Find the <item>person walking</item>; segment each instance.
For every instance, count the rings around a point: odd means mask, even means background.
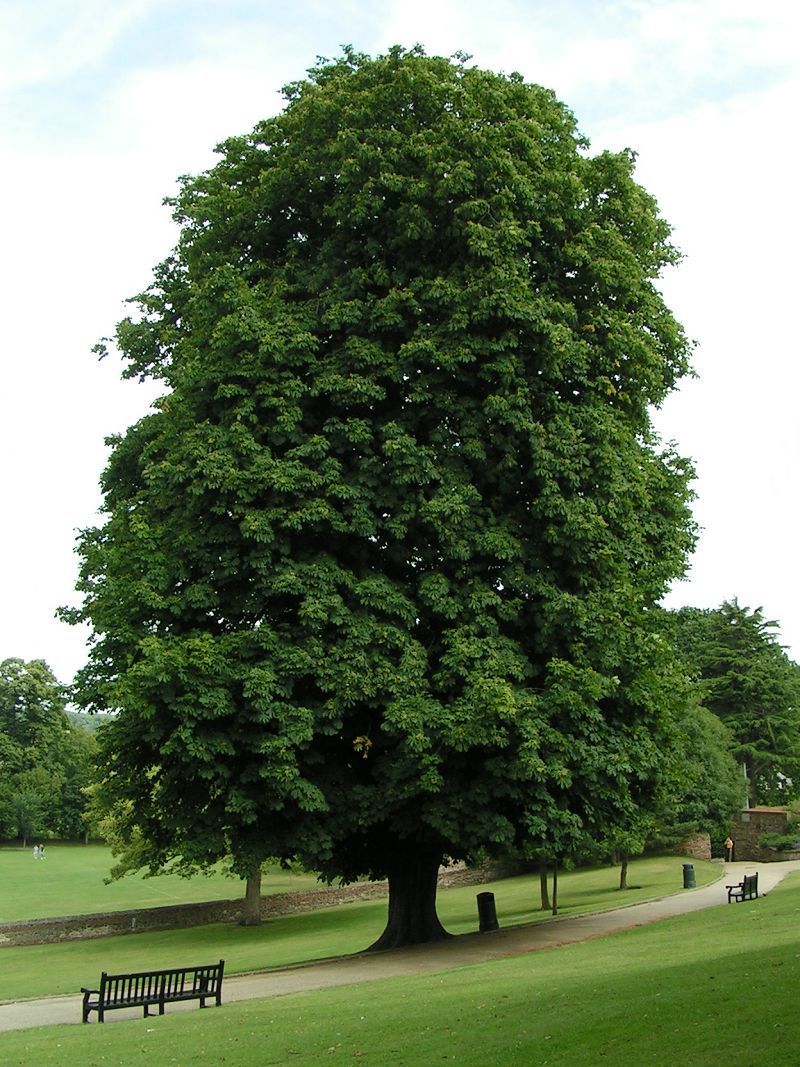
[[[724,845],[726,852],[726,862],[733,862],[735,846],[733,839],[728,835],[725,840]]]

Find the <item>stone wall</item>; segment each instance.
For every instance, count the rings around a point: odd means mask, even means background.
[[[6,947],[80,940],[134,933],[182,928],[221,922],[235,922],[239,920],[243,901],[239,899],[74,916],[27,920],[21,922],[0,924],[0,948]],[[317,890],[262,896],[261,911],[263,920],[368,899],[375,899],[388,896],[387,882],[361,882],[341,887],[321,887]],[[517,865],[497,863],[468,868],[463,863],[442,869],[439,878],[440,887],[479,885],[518,873],[522,869]]]
[[[5,947],[90,939],[126,934],[182,928],[214,923],[239,921],[244,899],[235,899],[134,910],[29,920],[21,922],[0,924],[0,947]],[[386,883],[357,883],[343,888],[322,888],[317,891],[270,895],[261,898],[261,914],[264,919],[386,895]]]
[[[676,855],[690,857],[699,860],[703,860],[710,861],[712,857],[710,835],[706,832],[699,832],[690,836],[675,846],[674,850]]]
[[[734,858],[738,861],[769,862],[784,860],[800,859],[800,852],[778,851],[761,847],[758,842],[762,834],[769,833],[786,833],[788,828],[788,810],[781,807],[753,807],[740,812],[731,829],[730,835],[735,844]]]

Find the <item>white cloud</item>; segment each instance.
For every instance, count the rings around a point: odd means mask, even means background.
[[[0,10],[0,89],[28,87],[42,83],[51,83],[98,62],[130,27],[156,7],[156,0],[115,0],[111,5],[104,0],[76,0],[72,4],[53,0],[37,0],[33,3],[6,4]]]
[[[794,54],[800,8],[791,3],[715,0],[545,4],[506,0],[490,6],[472,1],[325,4],[320,0],[302,0],[290,11],[272,0],[263,3],[126,0],[111,6],[90,0],[61,5],[52,1],[0,8],[0,83],[9,115],[0,190],[4,211],[4,253],[0,265],[5,311],[3,338],[4,389],[0,395],[0,450],[6,521],[0,532],[4,602],[0,655],[45,656],[65,680],[81,660],[81,637],[51,619],[55,605],[70,598],[76,570],[72,549],[74,528],[93,521],[105,434],[121,429],[145,411],[153,392],[118,380],[119,366],[95,363],[89,347],[124,314],[122,299],[143,287],[177,235],[160,200],[173,189],[176,175],[213,165],[213,144],[281,108],[280,85],[300,77],[318,54],[337,55],[342,42],[372,52],[420,40],[429,52],[473,51],[477,63],[549,85],[571,106],[596,147],[630,145],[640,151],[639,178],[656,195],[688,258],[665,282],[667,297],[698,342],[699,381],[687,384],[659,414],[659,427],[697,461],[701,476],[697,516],[705,527],[691,581],[676,598],[709,605],[734,595],[780,619],[796,656],[800,656],[800,589],[793,565],[799,524],[795,488],[800,461],[800,427],[794,410],[800,364],[794,321],[797,232],[793,131],[800,86]],[[64,92],[74,80],[88,86],[91,108]],[[180,37],[179,54],[161,46],[164,31]],[[40,100],[71,125],[66,131],[37,106]],[[36,111],[25,102],[35,89]]]
[[[754,63],[777,64],[796,61],[797,32],[800,25],[800,10],[792,0],[764,0],[756,4],[748,0],[651,0],[630,4],[640,18],[638,35],[643,43],[668,49],[674,62],[681,66],[693,66],[712,57],[716,65],[729,72]]]
[[[658,195],[666,217],[677,221],[676,238],[687,254],[687,261],[669,276],[664,290],[676,313],[698,343],[695,361],[700,377],[669,398],[655,421],[664,436],[677,438],[681,450],[695,458],[699,476],[696,515],[703,531],[693,562],[690,585],[677,586],[669,602],[714,606],[733,595],[749,606],[764,605],[767,614],[781,621],[785,640],[800,657],[800,579],[793,563],[800,524],[800,501],[796,489],[800,458],[800,423],[796,414],[796,398],[800,391],[800,344],[795,326],[796,276],[793,251],[800,241],[800,220],[791,207],[796,193],[794,147],[785,134],[794,122],[794,103],[800,96],[800,79],[715,105],[705,104],[692,113],[652,125],[612,131],[640,148],[639,180]]]

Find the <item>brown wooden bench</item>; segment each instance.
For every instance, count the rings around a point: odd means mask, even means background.
[[[105,1011],[119,1008],[142,1007],[144,1017],[149,1016],[151,1008],[158,1007],[158,1015],[164,1015],[165,1004],[198,999],[202,1008],[206,1007],[206,1000],[213,997],[217,1005],[221,1005],[221,990],[224,968],[224,960],[220,960],[217,964],[122,974],[110,974],[102,971],[99,989],[81,988],[83,995],[82,1018],[83,1023],[88,1023],[90,1011],[98,1011],[98,1022],[103,1022]]]
[[[758,872],[744,876],[743,881],[734,885],[728,885],[725,887],[728,891],[728,904],[733,900],[740,902],[746,899],[758,898]]]

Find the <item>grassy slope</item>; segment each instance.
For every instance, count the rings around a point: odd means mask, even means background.
[[[229,924],[217,924],[177,930],[60,944],[0,949],[0,1000],[70,992],[96,982],[102,970],[133,971],[164,966],[188,965],[224,957],[228,974],[357,952],[369,945],[381,933],[386,915],[386,900],[375,900],[323,909],[317,912],[278,917],[255,929]],[[617,889],[618,870],[606,867],[563,874],[559,880],[560,915],[578,914],[635,902],[675,891],[682,885],[681,858],[655,857],[633,862],[628,880],[642,888],[621,894]],[[446,928],[455,934],[472,931],[477,928],[476,891],[495,891],[499,919],[502,926],[548,918],[538,908],[538,877],[511,878],[491,885],[447,890],[439,893],[439,911]],[[720,875],[719,865],[694,863],[698,885],[706,884]]]
[[[0,1056],[7,1067],[135,1067],[139,1064],[268,1067],[296,1063],[305,1067],[362,1060],[367,1063],[425,1067],[445,1061],[467,1067],[515,1067],[519,1064],[595,1067],[599,1063],[668,1067],[683,1063],[714,1067],[747,1067],[760,1060],[789,1067],[800,1062],[800,1025],[794,997],[800,972],[797,930],[800,917],[800,877],[795,876],[768,897],[747,904],[716,908],[576,945],[415,978],[403,978],[164,1017],[104,1026],[50,1028],[0,1036]]]
[[[172,876],[145,878],[140,875],[128,876],[109,885],[103,884],[113,862],[109,848],[102,846],[46,845],[44,861],[34,861],[31,849],[0,848],[0,923],[26,919],[151,907],[163,905],[243,897],[243,881],[219,871],[210,876],[199,876],[189,879]],[[263,893],[275,893],[319,887],[314,875],[294,875],[276,868],[264,876]]]

